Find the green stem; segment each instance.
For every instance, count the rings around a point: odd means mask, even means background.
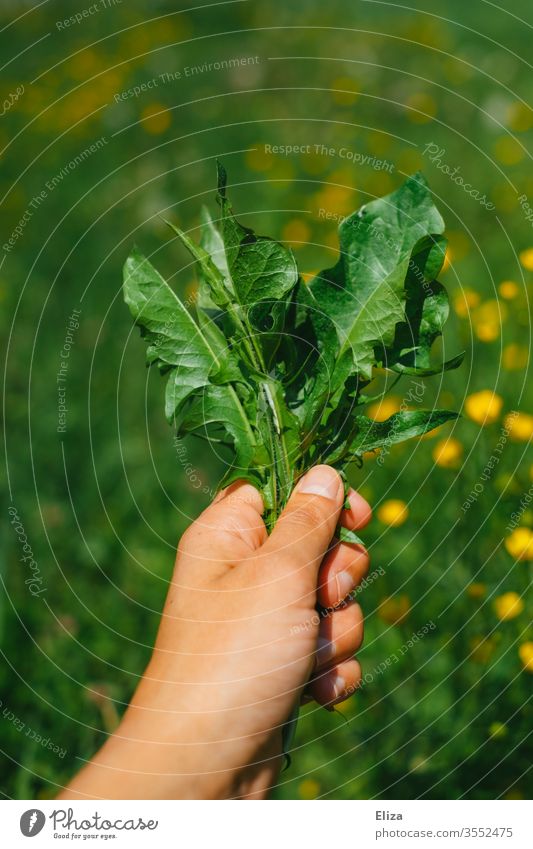
[[[242,316],[235,310],[231,310],[231,315],[242,335],[252,365],[265,379],[261,384],[261,389],[269,422],[268,430],[272,463],[271,488],[272,517],[274,521],[278,518],[291,490],[293,476],[283,434],[283,418],[276,392],[272,391],[262,351],[255,334],[246,317]]]

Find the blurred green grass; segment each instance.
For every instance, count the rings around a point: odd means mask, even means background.
[[[467,414],[454,428],[452,450],[437,447],[451,431],[395,449],[381,466],[372,458],[351,477],[377,508],[378,517],[365,533],[374,565],[385,572],[360,595],[368,621],[361,660],[366,673],[400,652],[412,635],[431,621],[437,626],[362,690],[339,716],[306,708],[299,726],[291,770],[283,773],[276,794],[282,797],[485,798],[526,796],[530,730],[531,606],[503,622],[493,600],[511,592],[526,597],[531,575],[529,553],[516,563],[505,544],[509,519],[532,484],[531,389],[528,379],[533,234],[517,196],[533,197],[530,43],[530,25],[483,3],[448,2],[445,19],[428,12],[364,2],[304,2],[297,11],[254,2],[232,3],[178,13],[165,3],[128,3],[59,31],[55,23],[74,13],[69,3],[55,2],[15,20],[23,5],[0,11],[2,55],[13,59],[3,71],[4,98],[22,83],[25,93],[0,121],[3,245],[29,207],[32,217],[0,268],[1,331],[8,344],[5,408],[7,471],[4,514],[12,497],[41,570],[47,593],[39,600],[29,595],[18,543],[9,522],[3,532],[2,708],[68,752],[60,759],[0,715],[2,793],[11,797],[50,797],[93,752],[126,704],[150,654],[179,533],[207,502],[206,490],[216,486],[223,465],[192,442],[186,450],[202,486],[198,491],[177,461],[172,432],[163,422],[161,380],[144,369],[144,352],[121,298],[121,266],[132,243],[138,242],[182,295],[194,291],[194,274],[186,257],[158,218],[168,214],[188,230],[198,226],[200,203],[213,204],[214,158],[221,155],[229,172],[235,209],[251,227],[291,242],[303,273],[330,265],[337,247],[335,218],[396,187],[407,173],[422,167],[450,229],[449,264],[443,277],[454,306],[445,338],[447,352],[468,351],[462,370],[429,381],[423,400],[461,407],[465,397],[487,389],[503,400],[495,420],[481,429]],[[57,377],[68,317],[74,308],[82,310],[68,366],[66,434],[57,436]],[[516,409],[523,414],[476,502],[465,514],[461,509],[499,442],[504,417]],[[440,158],[496,206],[488,212],[422,153],[431,142],[445,150]],[[256,65],[185,75],[185,69],[242,56],[260,57]],[[45,185],[102,136],[106,144],[48,190]],[[391,172],[348,161],[341,149],[387,160]],[[310,145],[310,154],[268,154],[264,145]],[[390,527],[390,499],[407,503],[401,524]],[[117,102],[114,96],[155,78],[157,86]],[[513,13],[527,20],[528,3],[515,3]],[[179,72],[183,78],[162,85],[160,75]],[[531,529],[533,513],[527,508],[519,524]],[[45,189],[46,201],[33,211],[31,201]],[[335,149],[334,155],[315,152],[314,144]]]

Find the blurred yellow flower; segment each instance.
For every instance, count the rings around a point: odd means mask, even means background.
[[[435,116],[437,112],[437,106],[433,97],[427,93],[422,92],[415,93],[407,98],[406,103],[406,108],[407,116],[412,122],[422,124],[430,122]]]
[[[533,416],[525,413],[521,413],[514,411],[506,416],[504,420],[504,427],[509,430],[510,438],[515,441],[530,441],[533,437]]]
[[[319,209],[323,208],[326,210],[341,214],[348,214],[356,204],[355,199],[355,192],[350,186],[338,185],[329,185],[325,183],[323,188],[317,193],[314,200]]]
[[[529,349],[525,346],[512,343],[504,347],[502,354],[502,361],[503,367],[507,370],[519,370],[523,369],[527,366],[529,359]]]
[[[449,267],[451,267],[453,255],[450,245],[447,245],[444,259],[441,274],[448,270]]]
[[[494,639],[490,637],[486,637],[479,635],[474,637],[468,642],[471,650],[472,658],[475,662],[483,664],[488,663],[492,656],[496,647],[496,643]]]
[[[331,86],[333,99],[336,104],[349,106],[354,104],[358,97],[360,87],[352,77],[343,76],[334,79]]]
[[[468,254],[471,249],[472,245],[468,237],[464,232],[457,230],[449,230],[447,234],[449,239],[449,241],[453,254],[456,259],[462,259]]]
[[[490,737],[495,738],[502,738],[507,736],[508,730],[507,726],[503,723],[497,721],[492,723],[489,727],[489,733]]]
[[[396,165],[399,171],[403,171],[409,173],[413,173],[423,168],[423,162],[421,154],[417,149],[412,148],[408,148],[400,151],[396,157]]]
[[[396,527],[401,525],[407,520],[409,513],[407,505],[403,500],[397,499],[391,499],[382,503],[377,510],[377,516],[380,522],[386,525]]]
[[[314,270],[316,271],[301,272],[301,276],[304,283],[308,283],[318,275],[320,274],[319,270]]]
[[[301,219],[291,219],[285,226],[282,232],[282,237],[283,241],[290,243],[291,247],[297,249],[302,247],[309,242],[311,235],[311,231],[307,222]]]
[[[467,587],[467,592],[468,596],[475,599],[479,599],[484,597],[486,593],[486,586],[482,583],[478,582],[474,582]]]
[[[503,404],[502,398],[490,390],[482,390],[467,397],[464,405],[467,416],[479,425],[491,424],[499,418]]]
[[[494,599],[493,607],[497,615],[500,620],[504,621],[512,619],[520,615],[524,608],[524,603],[520,596],[515,592],[508,592]]]
[[[481,341],[494,341],[500,335],[501,327],[501,322],[507,317],[507,307],[496,300],[489,300],[478,306],[472,313],[472,322],[475,333]]]
[[[460,441],[452,437],[441,440],[436,444],[432,452],[435,463],[442,467],[455,469],[459,467],[461,463],[463,454],[463,447]]]
[[[411,607],[410,601],[408,595],[403,595],[393,596],[383,599],[379,605],[377,613],[380,619],[386,623],[392,625],[398,624],[405,620],[409,614]]]
[[[266,151],[263,143],[259,143],[256,147],[247,151],[245,158],[246,163],[249,168],[256,171],[265,171],[272,167],[274,160],[273,154]]]
[[[533,271],[533,248],[528,248],[520,253],[519,256],[520,261],[523,267],[530,271]]]
[[[501,282],[498,288],[500,295],[504,298],[510,300],[514,299],[519,293],[520,289],[517,283],[510,280],[506,280]]]
[[[479,294],[472,289],[461,289],[461,291],[456,294],[453,300],[453,307],[459,318],[466,318],[470,311],[479,304]]]
[[[520,645],[518,651],[519,656],[525,670],[533,673],[533,641],[529,641]]]
[[[517,101],[510,106],[507,119],[509,128],[514,131],[519,132],[525,132],[533,126],[533,110],[526,104]]]
[[[299,785],[299,795],[302,800],[311,800],[317,798],[320,792],[320,786],[319,782],[314,779],[304,779]]]
[[[368,407],[367,412],[368,416],[375,421],[384,421],[400,409],[401,400],[398,396],[390,395],[391,396],[386,396]]]
[[[509,554],[516,560],[524,561],[533,560],[533,533],[529,528],[523,527],[518,527],[512,531],[508,537],[504,541],[505,547]]]
[[[145,131],[151,134],[156,135],[163,133],[169,128],[171,121],[171,113],[169,109],[158,103],[153,103],[143,109],[141,116],[141,120]]]
[[[381,130],[377,130],[368,134],[368,146],[372,153],[378,157],[383,155],[390,149],[392,141],[391,136],[387,133]]]
[[[195,303],[197,299],[198,293],[198,284],[196,281],[192,281],[187,283],[184,291],[186,303]]]
[[[499,161],[507,165],[512,165],[521,161],[525,155],[525,151],[523,145],[516,139],[511,136],[505,135],[497,139],[494,148],[495,155]]]

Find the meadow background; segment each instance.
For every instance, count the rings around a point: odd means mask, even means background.
[[[533,554],[533,400],[529,372],[533,267],[532,67],[529,61],[533,22],[528,0],[515,0],[509,10],[487,1],[401,4],[363,0],[272,4],[251,0],[204,5],[157,2],[10,2],[1,4],[0,184],[2,213],[0,264],[1,329],[6,351],[3,496],[0,703],[0,791],[8,798],[50,797],[98,747],[125,707],[149,656],[173,563],[177,536],[205,505],[222,472],[221,463],[192,441],[179,453],[163,415],[163,384],[144,365],[144,349],[121,298],[121,266],[133,243],[138,243],[183,297],[194,298],[194,270],[158,216],[165,215],[195,235],[201,202],[214,207],[215,157],[221,157],[228,170],[234,207],[247,225],[290,243],[305,275],[333,264],[337,249],[336,218],[399,186],[406,175],[422,168],[448,225],[450,246],[442,280],[450,291],[451,313],[443,343],[448,357],[466,349],[463,368],[429,380],[419,400],[406,380],[374,415],[384,417],[405,403],[454,407],[464,412],[457,424],[353,468],[351,478],[375,507],[375,520],[365,532],[374,577],[359,597],[368,618],[361,656],[366,684],[340,715],[306,707],[298,729],[291,769],[282,774],[275,796],[285,798],[521,798],[526,796],[531,758],[533,642],[529,589]],[[308,152],[272,153],[275,145],[311,147]],[[63,381],[58,381],[66,340],[70,347]],[[68,409],[60,422],[59,400]]]

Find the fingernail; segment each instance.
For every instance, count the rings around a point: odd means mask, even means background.
[[[324,665],[335,656],[336,648],[335,643],[324,637],[319,637],[317,643],[316,657],[318,666]]]
[[[354,590],[354,581],[351,575],[345,571],[340,571],[335,577],[337,591],[339,596],[339,601],[344,599]]]
[[[339,698],[346,690],[346,683],[344,677],[337,675],[332,681],[333,695],[333,699]]]
[[[312,469],[298,482],[297,491],[300,493],[315,494],[335,501],[339,493],[341,482],[340,477],[334,469],[328,466],[322,465]]]

